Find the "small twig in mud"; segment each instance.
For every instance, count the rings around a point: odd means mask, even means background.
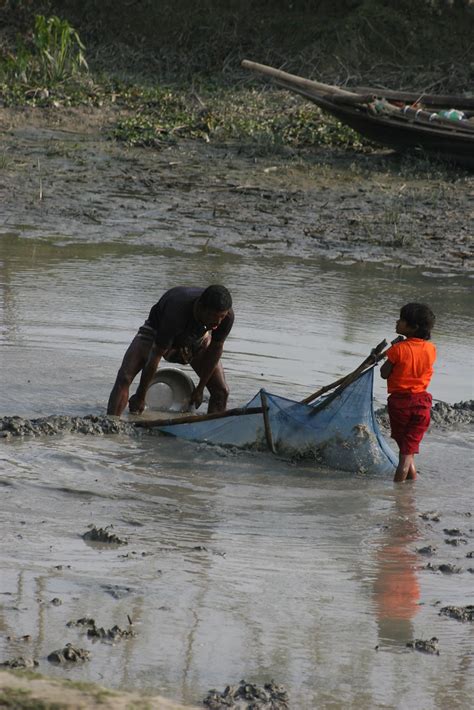
[[[93,222],[97,224],[101,224],[103,223],[92,214],[88,212],[84,211],[82,214]]]
[[[39,174],[39,200],[42,201],[43,197],[43,189],[41,171],[41,167],[40,160],[38,157],[37,162],[37,163]]]

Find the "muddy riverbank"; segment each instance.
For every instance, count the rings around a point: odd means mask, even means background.
[[[194,706],[178,704],[164,698],[156,696],[146,696],[135,693],[120,693],[94,684],[68,682],[67,680],[58,680],[30,672],[25,673],[0,670],[0,707],[21,710],[94,710],[98,707],[102,710],[186,710],[193,710]]]
[[[256,145],[230,145],[180,140],[159,150],[129,148],[108,138],[119,112],[111,110],[2,110],[0,257],[0,344],[4,382],[0,412],[0,594],[0,663],[26,655],[39,664],[30,667],[91,697],[112,703],[122,692],[145,693],[152,709],[157,695],[198,706],[207,697],[215,706],[248,692],[238,684],[275,691],[292,710],[320,707],[471,707],[473,505],[471,500],[472,402],[469,365],[472,349],[468,239],[472,209],[471,178],[387,157],[386,153],[263,151]],[[130,422],[105,418],[105,405],[124,349],[156,300],[171,285],[224,282],[234,295],[237,317],[223,356],[233,406],[244,404],[263,385],[278,394],[299,399],[354,369],[383,337],[391,339],[399,307],[408,298],[429,302],[438,316],[434,340],[439,352],[432,385],[435,419],[422,444],[417,484],[395,487],[390,478],[329,470],[312,461],[288,461],[266,454],[177,441],[169,437],[134,435]],[[373,383],[377,409],[386,402],[386,385],[378,375]],[[70,644],[80,651],[78,663],[50,662],[69,654]],[[94,682],[118,695],[84,686]],[[8,690],[13,701],[30,696]]]
[[[0,122],[3,133],[0,176],[1,217],[0,233],[36,237],[40,224],[44,240],[59,246],[64,235],[91,245],[107,230],[113,240],[127,243],[139,234],[144,239],[144,248],[161,246],[204,255],[219,252],[250,257],[278,255],[304,259],[320,255],[337,263],[374,262],[393,268],[444,276],[472,273],[474,206],[473,177],[416,161],[402,160],[384,151],[368,154],[332,149],[262,151],[262,146],[179,140],[160,149],[129,148],[108,138],[121,111],[112,109],[1,109]]]

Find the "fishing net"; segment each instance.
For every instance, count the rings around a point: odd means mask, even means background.
[[[159,427],[161,431],[184,439],[243,448],[267,449],[269,432],[274,450],[279,455],[290,458],[310,458],[330,467],[345,471],[381,474],[392,473],[397,461],[394,453],[383,438],[374,415],[373,402],[373,366],[335,396],[331,393],[318,398],[311,404],[305,404],[261,390],[244,408],[261,406],[261,391],[265,394],[268,408],[268,427],[266,433],[262,414],[250,414],[213,420]]]

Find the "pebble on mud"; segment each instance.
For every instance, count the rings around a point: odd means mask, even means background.
[[[68,663],[73,663],[85,661],[90,659],[91,655],[89,651],[85,649],[75,648],[72,644],[68,643],[63,649],[56,650],[50,653],[47,658],[50,662],[59,664]]]
[[[20,656],[6,661],[2,663],[0,663],[0,667],[15,669],[21,669],[32,668],[37,666],[40,664],[37,660],[30,657],[26,657]]]
[[[407,643],[406,646],[415,650],[429,654],[440,655],[438,648],[439,641],[436,637],[432,637],[430,640],[415,639],[412,641]]]
[[[110,531],[111,526],[107,526],[106,528],[97,528],[94,524],[87,532],[82,535],[83,539],[90,542],[96,542],[120,545],[124,545],[129,544],[127,540],[119,537]]]
[[[202,703],[211,710],[224,710],[230,707],[235,708],[235,710],[289,710],[289,700],[287,691],[281,686],[277,685],[273,680],[269,683],[265,684],[263,688],[251,683],[241,680],[238,686],[234,686],[228,685],[222,693],[214,689],[210,690]]]
[[[463,622],[466,621],[474,621],[474,605],[468,605],[464,607],[448,606],[441,608],[439,614],[448,616],[455,619]]]

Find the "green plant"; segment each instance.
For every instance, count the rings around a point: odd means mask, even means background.
[[[82,69],[88,69],[84,54],[85,48],[76,30],[71,26],[67,20],[63,20],[55,16],[48,18],[42,15],[37,15],[35,19],[35,27],[33,41],[38,53],[42,76],[47,80],[54,83],[64,80],[76,74]]]

